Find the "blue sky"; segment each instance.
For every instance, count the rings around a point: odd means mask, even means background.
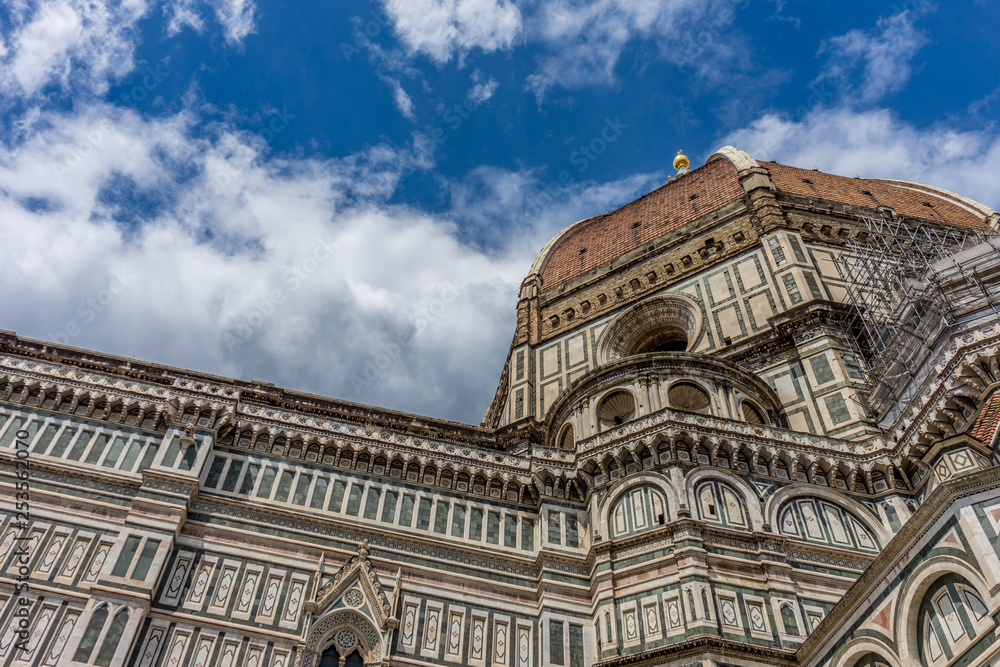
[[[294,4],[256,0],[41,0],[0,5],[0,253],[1,327],[27,336],[433,416],[478,424],[492,396],[513,330],[518,287],[538,249],[559,229],[579,219],[610,210],[666,182],[675,151],[682,147],[697,167],[721,145],[733,144],[762,159],[846,174],[930,182],[1000,207],[1000,78],[1000,10],[995,3],[845,2],[778,0],[385,0]]]

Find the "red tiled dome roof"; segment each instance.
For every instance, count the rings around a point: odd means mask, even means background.
[[[556,286],[614,259],[637,247],[744,196],[736,168],[728,160],[715,160],[612,212],[576,223],[551,251],[542,271],[543,290]]]
[[[941,189],[902,181],[846,177],[769,162],[758,163],[747,154],[727,146],[717,153],[703,166],[614,211],[578,222],[565,229],[551,241],[536,259],[533,271],[541,274],[542,290],[551,289],[609,262],[640,246],[745,196],[737,169],[760,166],[767,170],[776,189],[788,195],[810,197],[872,210],[885,206],[893,209],[898,215],[987,231],[992,211],[977,203]]]
[[[897,215],[935,221],[955,226],[987,230],[986,216],[959,205],[925,186],[898,181],[845,177],[788,166],[773,162],[761,163],[771,174],[772,181],[779,191],[789,194],[817,198],[869,209],[885,206],[893,209]]]

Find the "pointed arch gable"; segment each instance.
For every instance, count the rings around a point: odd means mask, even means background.
[[[317,591],[314,599],[305,605],[305,610],[316,616],[320,616],[328,612],[336,601],[349,589],[356,585],[362,590],[365,600],[372,612],[372,620],[377,627],[384,628],[390,625],[390,604],[378,580],[371,563],[367,557],[369,543],[365,539],[361,544],[357,555],[347,562],[328,584]]]

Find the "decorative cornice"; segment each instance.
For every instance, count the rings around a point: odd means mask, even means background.
[[[595,663],[593,667],[644,667],[664,664],[669,660],[705,653],[721,654],[733,658],[755,661],[767,660],[769,665],[784,667],[798,667],[795,651],[776,649],[771,647],[733,641],[710,635],[701,635],[649,650],[630,654]]]

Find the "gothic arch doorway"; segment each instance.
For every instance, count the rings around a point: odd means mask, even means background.
[[[318,667],[364,667],[364,662],[358,649],[355,649],[349,653],[342,664],[341,657],[337,647],[334,643],[322,653]]]

